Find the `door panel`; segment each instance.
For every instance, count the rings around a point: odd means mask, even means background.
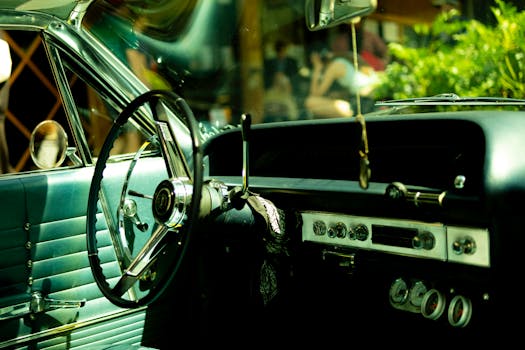
[[[93,168],[77,168],[35,173],[18,174],[0,179],[0,348],[19,348],[78,349],[115,344],[141,344],[146,308],[132,310],[117,308],[103,297],[93,279],[86,251],[86,207]],[[112,244],[104,216],[100,212],[97,223],[99,242],[106,246],[100,250],[105,270],[118,275],[120,270],[114,259]],[[103,180],[116,184],[128,168],[129,162],[111,163],[113,170]],[[165,166],[160,162],[149,162],[148,171],[143,174],[137,174],[133,181],[151,183],[152,173],[163,173],[156,170],[156,163],[160,167]],[[30,301],[42,308],[39,312],[31,312]],[[68,307],[63,307],[63,302],[69,302]]]
[[[25,247],[28,237],[24,227],[26,212],[25,214],[26,203],[22,184],[16,179],[8,179],[0,181],[0,261],[0,299],[11,297],[25,292],[29,275],[29,271],[26,264],[28,257],[28,251]],[[0,307],[4,306],[0,303]]]

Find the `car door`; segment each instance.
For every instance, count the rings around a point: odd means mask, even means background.
[[[10,150],[18,170],[0,176],[0,348],[36,348],[63,349],[102,348],[114,344],[140,344],[144,330],[146,308],[123,309],[111,304],[100,292],[93,278],[86,252],[86,209],[94,162],[112,120],[119,112],[107,91],[100,91],[101,81],[91,85],[89,71],[80,72],[79,60],[72,62],[72,56],[63,54],[60,41],[46,42],[46,36],[38,32],[18,32],[14,30],[9,32],[15,44],[18,37],[22,44],[14,51],[14,61],[20,72],[33,71],[33,78],[41,81],[31,87],[31,97],[27,96],[27,86],[15,81],[10,102],[14,123],[8,123]],[[68,143],[65,151],[68,155],[61,164],[51,168],[39,169],[34,158],[29,156],[33,134],[29,134],[29,129],[47,119],[56,120],[65,130]],[[133,153],[124,154],[130,150],[115,150],[106,181],[114,184],[116,194],[125,178]],[[113,245],[105,218],[101,213],[97,222],[98,238],[106,253],[105,269],[119,275],[119,267],[113,257]],[[148,182],[158,171],[156,166],[164,166],[154,160],[135,173],[137,183]],[[28,60],[38,62],[38,73],[34,72],[34,63],[27,64]],[[38,45],[30,57],[23,55]],[[26,157],[25,164],[20,166],[24,153]],[[24,112],[31,103],[30,114]],[[16,140],[17,131],[24,136]]]

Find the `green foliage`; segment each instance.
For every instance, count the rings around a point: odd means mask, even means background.
[[[393,61],[386,69],[376,93],[376,99],[404,98],[430,96],[443,93],[455,93],[463,97],[486,96],[525,98],[525,11],[518,12],[515,7],[500,0],[496,0],[497,7],[492,8],[496,21],[493,27],[474,20],[458,20],[457,13],[445,13],[438,16],[432,25],[418,25],[413,28],[419,39],[427,39],[425,43],[417,47],[391,43],[389,47]]]

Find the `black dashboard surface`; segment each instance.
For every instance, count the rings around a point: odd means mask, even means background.
[[[285,206],[299,210],[319,210],[357,215],[410,219],[489,227],[493,236],[493,251],[505,245],[512,250],[522,241],[522,198],[525,191],[525,159],[522,155],[525,145],[525,113],[512,111],[479,111],[442,112],[385,116],[372,116],[366,119],[371,177],[368,189],[359,187],[359,149],[362,129],[355,118],[290,122],[253,125],[249,139],[249,166],[250,184],[258,193],[269,194]],[[208,176],[226,180],[231,184],[240,184],[242,171],[242,135],[239,128],[226,131],[208,140],[205,146]],[[393,203],[385,198],[385,190],[394,182],[401,183],[409,189],[431,193],[447,193],[444,204],[419,208],[412,203]],[[462,187],[455,186],[455,180],[459,175],[465,178]]]
[[[373,182],[387,183],[398,181],[411,186],[420,186],[443,190],[452,189],[456,175],[464,175],[467,179],[464,191],[472,194],[479,193],[482,187],[486,146],[484,126],[471,119],[472,115],[459,115],[445,118],[435,115],[379,118],[374,117],[367,120],[367,128],[369,147],[369,157]],[[250,175],[257,177],[275,177],[357,181],[359,173],[359,148],[361,137],[361,126],[352,119],[338,119],[317,123],[286,123],[255,126],[250,136]],[[210,175],[233,176],[238,175],[242,166],[241,157],[242,140],[239,133],[224,134],[213,141],[215,151],[210,154]],[[239,152],[231,152],[237,148]]]

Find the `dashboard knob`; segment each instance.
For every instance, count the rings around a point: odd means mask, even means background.
[[[345,224],[341,222],[336,222],[338,223],[332,224],[330,225],[328,229],[328,236],[331,238],[336,238],[334,237],[341,238],[345,238],[348,230],[346,225]]]
[[[414,236],[412,240],[412,244],[413,248],[418,249],[430,250],[434,248],[435,243],[435,239],[433,234],[431,232],[425,231],[421,231],[423,232],[419,232],[416,236]]]
[[[475,253],[476,249],[476,244],[474,240],[470,237],[466,237],[455,240],[452,244],[452,249],[455,253],[459,255],[464,254],[471,255]]]
[[[350,235],[360,241],[364,241],[367,240],[369,233],[368,228],[366,225],[362,224],[356,224],[358,225],[354,225],[350,230],[352,232],[348,235]]]
[[[313,231],[316,236],[321,236],[325,235],[327,231],[327,227],[324,221],[318,220],[316,220],[313,224]]]
[[[398,182],[395,182],[387,186],[386,191],[386,196],[391,199],[396,200],[404,199],[406,197],[407,193],[408,192],[406,188],[402,183]]]

